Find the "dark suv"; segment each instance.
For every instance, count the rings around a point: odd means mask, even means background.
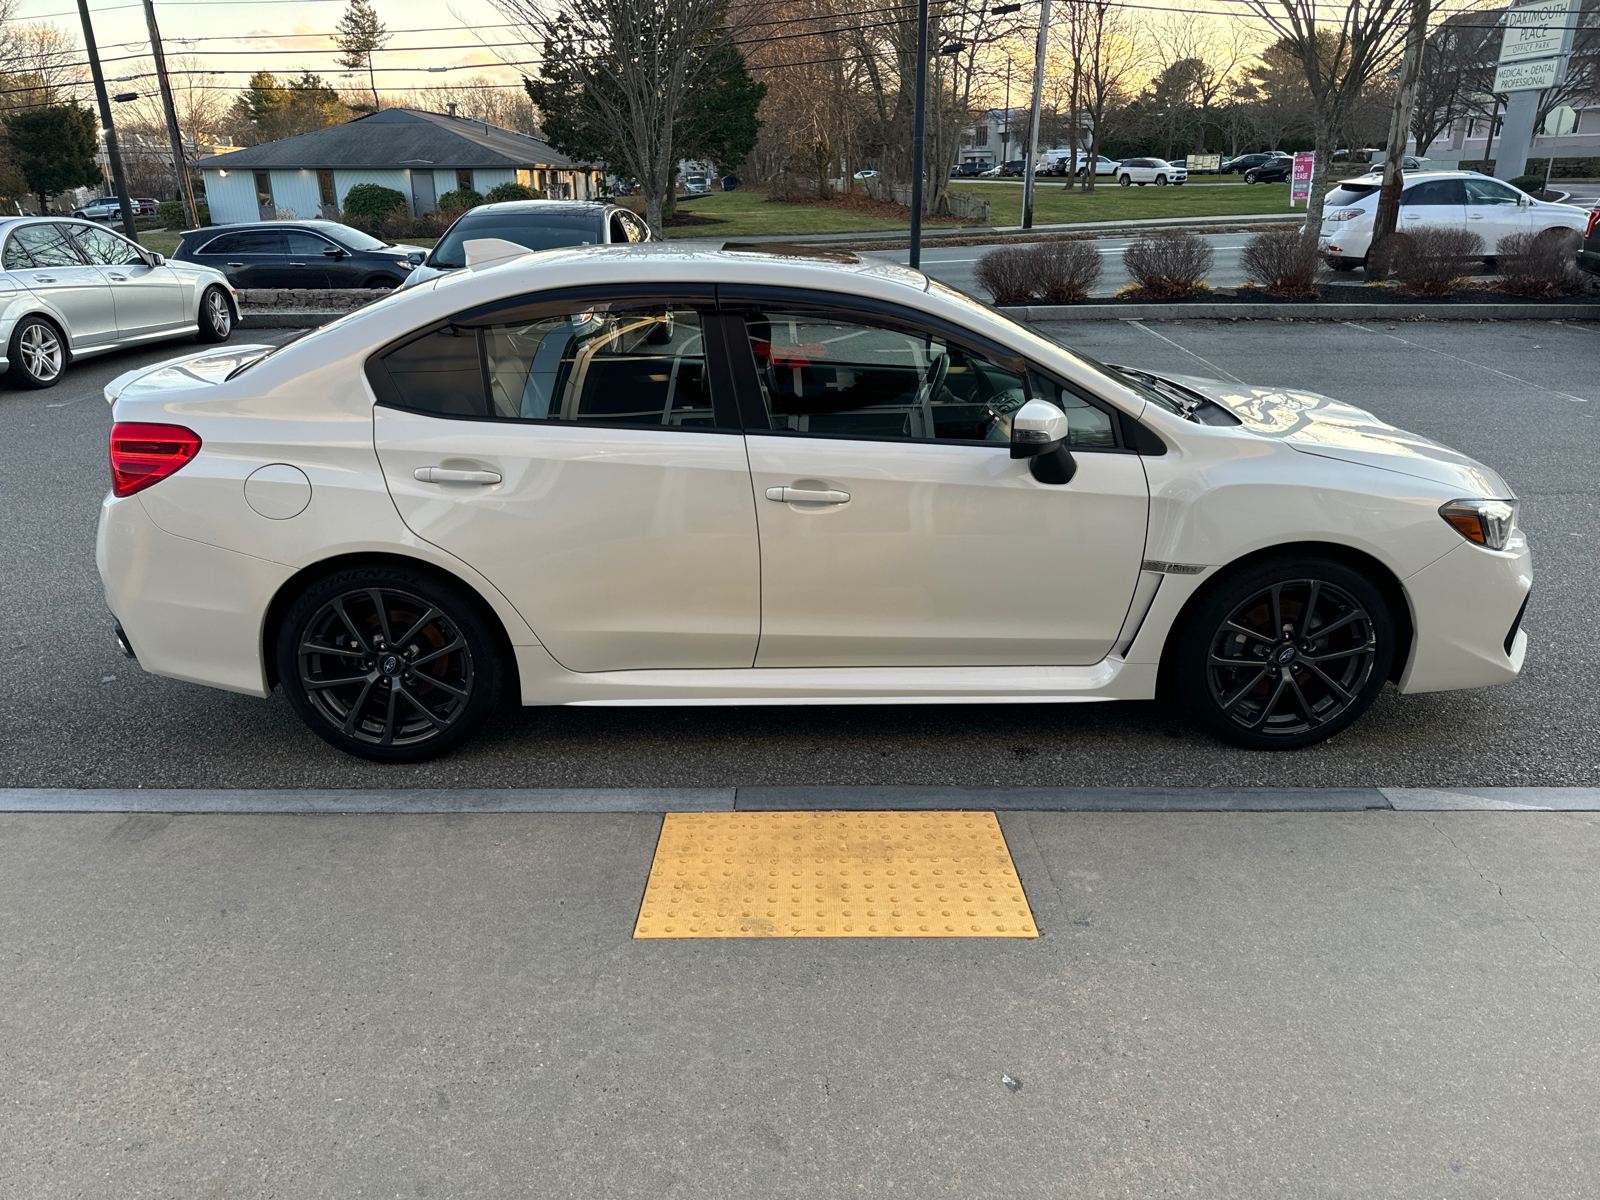
[[[173,258],[220,269],[237,288],[397,288],[426,253],[422,248],[388,243],[337,222],[310,220],[298,222],[276,221],[215,226],[185,231]]]
[[[1244,154],[1223,162],[1220,169],[1223,173],[1236,174],[1244,174],[1250,170],[1267,166],[1281,160],[1292,163],[1292,156],[1281,151]]]

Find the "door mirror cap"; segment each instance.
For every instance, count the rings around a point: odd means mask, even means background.
[[[1517,202],[1519,207],[1526,207],[1530,206],[1532,202],[1532,198],[1525,193],[1520,193],[1518,197]]]
[[[147,254],[147,261],[151,267],[159,267],[165,264],[166,260],[163,255],[157,252],[150,251],[145,253]]]
[[[1011,428],[1010,457],[1014,459],[1029,458],[1047,454],[1062,445],[1068,436],[1069,422],[1066,413],[1053,403],[1035,398],[1027,401],[1012,417]]]
[[[341,259],[346,256],[347,252],[341,248],[335,247],[329,247],[323,251],[324,256],[336,259]]]

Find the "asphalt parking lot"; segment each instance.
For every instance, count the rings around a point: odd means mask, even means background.
[[[1534,548],[1536,584],[1526,624],[1532,640],[1524,676],[1513,685],[1472,692],[1400,697],[1391,689],[1359,724],[1325,745],[1292,754],[1253,753],[1221,745],[1152,704],[751,709],[506,709],[473,744],[442,762],[382,768],[339,755],[304,730],[280,695],[261,701],[146,675],[115,648],[92,557],[97,504],[105,489],[108,412],[99,390],[112,375],[188,347],[120,354],[72,368],[58,388],[42,392],[0,391],[0,470],[4,470],[7,519],[0,531],[0,659],[13,683],[0,698],[0,787],[615,787],[843,784],[1324,786],[1593,785],[1600,783],[1600,725],[1593,693],[1600,670],[1600,623],[1593,618],[1594,545],[1600,544],[1600,325],[1536,323],[1353,323],[1185,322],[1057,324],[1046,332],[1105,360],[1324,391],[1460,448],[1501,469],[1524,500],[1523,521]]]

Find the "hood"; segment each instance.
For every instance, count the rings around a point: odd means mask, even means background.
[[[1189,376],[1162,376],[1225,407],[1254,435],[1283,441],[1298,452],[1383,469],[1436,482],[1457,490],[1461,495],[1511,499],[1513,494],[1500,474],[1469,457],[1425,437],[1392,426],[1367,411],[1316,393],[1271,389]]]
[[[105,388],[105,397],[109,403],[130,392],[145,394],[189,390],[198,385],[209,385],[223,382],[236,370],[262,357],[278,347],[268,344],[234,346],[205,351],[186,357],[127,372],[113,379]]]

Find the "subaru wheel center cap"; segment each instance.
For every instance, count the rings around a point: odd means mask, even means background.
[[[1292,644],[1286,643],[1277,650],[1274,656],[1275,661],[1281,665],[1286,665],[1293,661],[1297,656],[1297,648]]]
[[[399,665],[397,657],[391,654],[387,656],[382,660],[381,667],[382,672],[387,675],[393,675],[397,672]]]

